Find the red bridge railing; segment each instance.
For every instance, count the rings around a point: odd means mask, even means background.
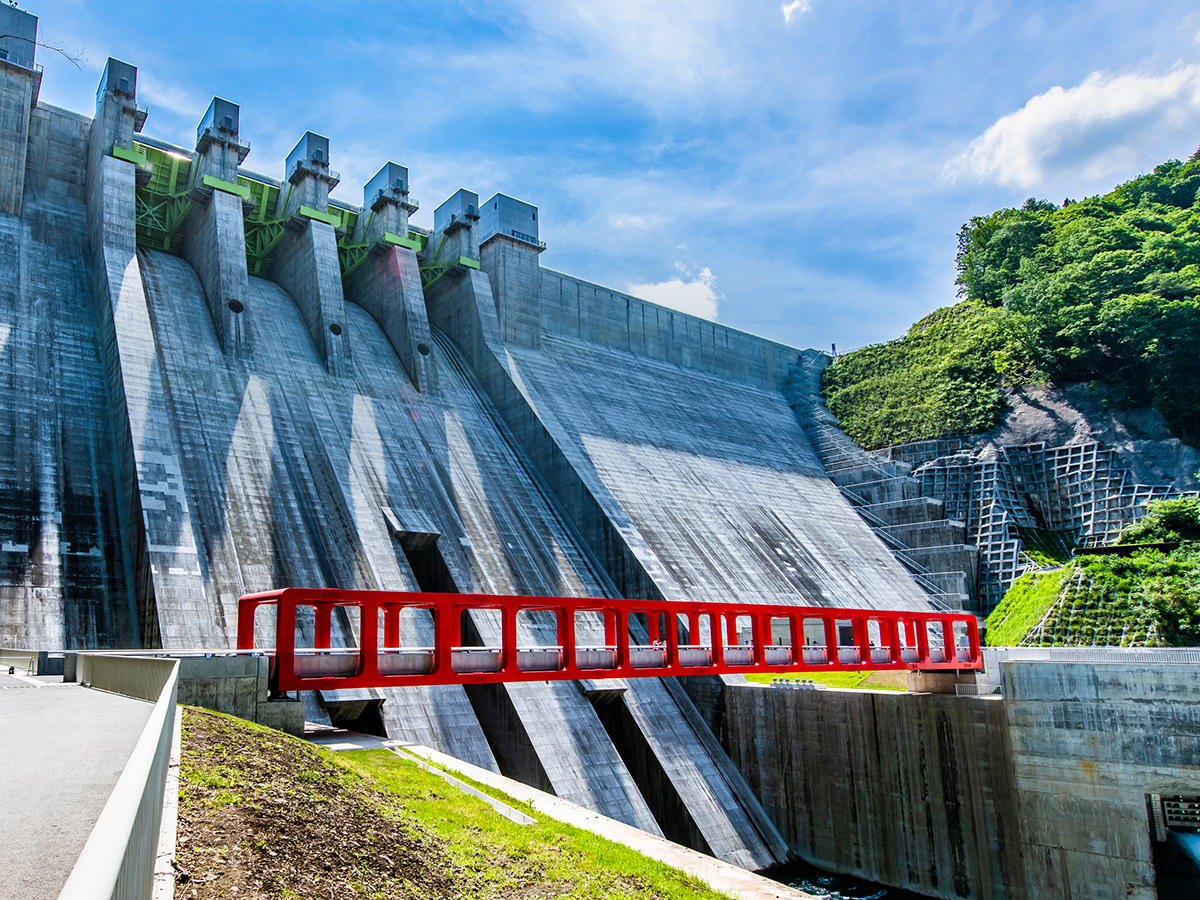
[[[240,598],[237,649],[253,651],[256,618],[261,607],[274,607],[276,642],[270,671],[274,691],[542,680],[594,679],[760,672],[975,669],[982,667],[976,619],[970,614],[612,599],[357,591],[292,588]],[[463,614],[492,610],[500,619],[501,642],[492,646],[463,646]],[[518,644],[518,623],[529,614],[553,614],[558,626],[554,645]],[[403,646],[400,617],[405,610],[427,610],[432,616],[433,646]],[[357,646],[332,647],[333,614],[343,609],[357,639]],[[313,647],[297,647],[295,637],[298,617],[313,629]],[[596,640],[603,622],[603,641]]]

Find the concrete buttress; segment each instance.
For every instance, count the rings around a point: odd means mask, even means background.
[[[131,542],[141,621],[141,640],[147,646],[204,646],[216,638],[189,506],[181,479],[182,457],[160,363],[152,315],[143,285],[135,237],[134,163],[111,156],[113,147],[131,147],[135,113],[136,68],[112,59],[106,67],[90,136],[87,204],[95,302],[103,333],[110,399],[116,418],[115,437],[125,502],[123,527]]]

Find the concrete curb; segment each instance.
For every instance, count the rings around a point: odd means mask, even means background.
[[[487,786],[503,791],[513,798],[527,803],[543,815],[624,845],[646,856],[678,869],[704,882],[714,889],[741,900],[817,900],[813,895],[800,891],[594,812],[549,794],[421,745],[404,744],[405,751],[458,773]]]

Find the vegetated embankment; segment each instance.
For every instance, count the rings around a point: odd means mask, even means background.
[[[500,816],[479,799],[465,794],[385,749],[335,754],[290,736],[217,713],[182,706],[183,728],[175,891],[179,898],[419,898],[425,900],[468,898],[547,898],[566,897],[667,898],[671,900],[717,900],[724,897],[690,876],[592,834],[546,819],[512,798],[500,798],[537,819],[534,825],[518,825]]]

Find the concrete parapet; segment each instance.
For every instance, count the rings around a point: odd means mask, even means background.
[[[541,332],[575,338],[771,390],[780,390],[797,355],[796,349],[643,300],[548,268],[539,268]]]

